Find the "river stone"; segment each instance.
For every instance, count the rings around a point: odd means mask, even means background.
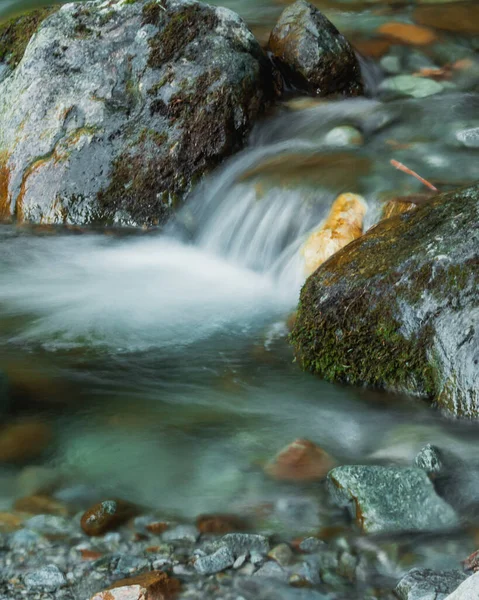
[[[396,595],[402,600],[443,600],[466,579],[466,575],[458,570],[443,571],[437,572],[430,569],[413,569],[399,581],[395,591]]]
[[[255,552],[265,556],[269,551],[270,547],[267,538],[261,535],[253,534],[232,533],[226,535],[221,539],[221,543],[227,546],[236,558],[243,554]]]
[[[66,580],[63,574],[56,565],[51,564],[34,571],[26,574],[24,578],[24,582],[27,589],[32,590],[40,590],[48,592],[53,592],[66,584]]]
[[[415,459],[415,466],[422,469],[431,477],[435,477],[444,472],[445,467],[444,466],[442,454],[439,448],[428,443],[418,454]]]
[[[330,381],[373,387],[428,398],[453,415],[475,417],[479,415],[479,267],[479,184],[435,196],[414,211],[383,221],[335,255],[310,276],[302,290],[297,319],[292,334],[292,339],[300,365]]]
[[[229,9],[213,7],[195,0],[92,1],[66,4],[42,21],[18,65],[0,85],[0,218],[15,218],[22,222],[134,225],[151,225],[166,220],[176,203],[188,194],[196,180],[241,147],[254,122],[263,110],[272,86],[270,65],[259,45],[243,21]]]
[[[468,148],[479,148],[479,127],[473,128],[457,132],[456,137],[459,142]]]
[[[479,600],[479,573],[476,573],[467,579],[459,585],[459,587],[448,596],[447,596],[446,600]],[[440,600],[439,598],[436,600]]]
[[[360,527],[365,533],[441,529],[458,525],[458,519],[452,507],[437,495],[431,482],[422,469],[410,468],[367,466],[344,466],[332,470],[328,476],[329,490],[334,501],[341,506],[347,506]]]
[[[298,0],[283,11],[270,36],[269,46],[276,63],[283,74],[288,84],[314,95],[325,96],[338,93],[348,96],[359,96],[363,91],[360,68],[353,49],[347,40],[325,16],[314,6],[304,0]]]
[[[214,554],[198,558],[195,562],[194,565],[196,571],[201,574],[206,575],[217,573],[233,566],[235,562],[235,558],[231,550],[228,547],[224,546],[217,550]]]
[[[421,77],[416,77],[412,75],[400,75],[388,78],[381,82],[378,90],[388,96],[405,96],[420,99],[436,94],[444,90],[444,86],[442,83],[429,79]]]

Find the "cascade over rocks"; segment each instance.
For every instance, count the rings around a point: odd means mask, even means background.
[[[15,218],[21,222],[84,224],[151,225],[166,220],[175,204],[186,196],[197,179],[239,148],[268,101],[273,87],[270,63],[244,22],[232,11],[191,0],[132,0],[94,0],[79,5],[71,3],[26,20],[17,20],[0,30],[0,198],[0,218]],[[28,25],[28,38],[20,28]]]
[[[436,196],[415,211],[387,219],[337,253],[310,276],[302,290],[298,314],[292,336],[297,357],[302,367],[332,381],[369,386],[426,397],[451,414],[476,418],[479,414],[479,221],[479,184]]]
[[[327,96],[333,94],[341,94],[347,96],[357,96],[363,94],[363,86],[359,64],[352,47],[346,39],[326,17],[314,6],[305,0],[299,0],[285,9],[270,36],[269,47],[276,62],[288,84],[296,88],[317,96]]]

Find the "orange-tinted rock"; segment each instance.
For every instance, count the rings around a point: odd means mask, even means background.
[[[81,556],[83,560],[96,560],[102,557],[104,555],[101,553],[93,550],[87,549],[81,549],[80,552]]]
[[[60,516],[68,516],[69,511],[66,505],[46,495],[32,495],[16,500],[14,504],[14,509],[20,512],[23,512],[35,515],[40,514],[50,514]]]
[[[479,550],[478,550],[473,553],[464,561],[463,560],[464,570],[476,572],[479,571]]]
[[[126,502],[119,500],[106,500],[95,505],[86,511],[82,517],[81,522],[81,526],[84,532],[90,536],[99,536],[117,527],[127,521],[134,515],[136,511],[134,506]]]
[[[137,576],[120,580],[114,583],[108,590],[113,591],[124,588],[138,586],[144,590],[144,596],[145,600],[169,600],[175,597],[178,593],[181,587],[180,583],[177,579],[169,577],[166,573],[159,571],[151,571]]]
[[[385,219],[402,214],[409,212],[416,209],[417,205],[413,203],[405,201],[401,201],[391,200],[384,205],[382,212],[382,218]]]
[[[240,518],[234,515],[201,515],[197,518],[196,525],[200,532],[204,534],[213,534],[220,535],[228,533],[239,532],[243,531],[247,529],[247,524]]]
[[[370,39],[359,39],[352,42],[355,49],[361,54],[367,57],[378,59],[386,55],[388,51],[393,43],[392,41],[383,39],[375,38]]]
[[[435,32],[425,27],[411,24],[391,22],[383,24],[378,31],[382,34],[404,43],[412,45],[427,45],[432,43],[437,40],[437,36]]]
[[[11,463],[22,463],[39,457],[45,451],[52,439],[52,432],[50,427],[45,423],[33,420],[29,420],[6,425],[0,429],[0,462]]]
[[[108,590],[98,593],[93,596],[91,600],[147,600],[147,593],[146,589],[138,585],[132,586],[127,586],[112,590]]]
[[[156,522],[150,524],[146,526],[146,529],[151,533],[156,535],[160,535],[161,534],[167,530],[169,526],[167,523],[163,522]]]
[[[465,4],[459,3],[449,4],[445,3],[441,5],[439,9],[436,5],[426,6],[419,6],[414,13],[414,18],[417,23],[430,27],[446,31],[470,35],[479,34],[479,4],[475,2]]]
[[[335,462],[331,456],[321,448],[309,440],[298,439],[284,449],[276,456],[274,460],[265,467],[265,472],[273,478],[284,481],[311,481],[323,479],[331,469],[335,466]]]

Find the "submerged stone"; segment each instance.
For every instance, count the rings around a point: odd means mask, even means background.
[[[423,470],[414,468],[383,467],[371,466],[344,466],[332,470],[328,476],[329,488],[334,501],[350,510],[359,527],[366,533],[441,529],[458,525],[458,518],[453,508],[437,495],[431,482]]]
[[[331,381],[369,386],[428,398],[450,413],[471,418],[479,414],[479,258],[479,187],[475,185],[435,196],[412,212],[383,221],[328,260],[307,281],[301,293],[298,315],[292,335],[297,358],[302,367]]]
[[[90,536],[97,536],[102,535],[122,524],[135,515],[135,508],[129,503],[119,500],[106,500],[93,506],[84,513],[81,519],[81,526],[84,532]]]
[[[272,477],[278,480],[285,481],[311,481],[323,479],[335,463],[331,456],[321,448],[309,440],[298,439],[285,448],[269,463],[265,466],[265,472]]]
[[[395,589],[395,593],[400,600],[443,600],[465,580],[466,576],[461,571],[457,570],[441,571],[437,572],[430,569],[412,569],[409,573],[402,578]]]
[[[102,0],[92,0],[81,4],[69,3],[53,11],[35,24],[36,35],[11,64],[16,67],[0,84],[0,217],[26,222],[68,224],[153,225],[162,222],[171,214],[173,207],[189,193],[197,180],[242,146],[255,120],[262,112],[272,93],[272,77],[269,61],[243,21],[230,10],[188,0],[134,1],[113,0],[106,5]],[[0,30],[0,60],[3,52],[9,55]]]
[[[49,592],[53,592],[62,587],[66,584],[66,578],[56,565],[51,564],[32,572],[26,574],[24,578],[24,582],[27,589],[32,590],[39,590]]]
[[[386,95],[393,96],[406,96],[421,99],[436,94],[444,90],[444,86],[442,83],[429,79],[421,77],[416,77],[412,75],[398,75],[398,76],[387,78],[379,85],[379,90]]]
[[[347,40],[336,28],[315,6],[304,0],[298,0],[284,10],[270,36],[269,47],[278,66],[289,84],[314,95],[325,96],[338,93],[347,96],[356,96],[362,94],[363,90],[360,68],[353,49]]]
[[[235,561],[235,557],[232,552],[228,547],[224,546],[211,555],[198,558],[195,562],[194,566],[197,572],[205,575],[218,573],[234,565]]]

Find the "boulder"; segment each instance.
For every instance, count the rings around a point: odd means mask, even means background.
[[[61,224],[155,225],[167,219],[176,203],[185,197],[199,178],[241,147],[255,120],[262,112],[272,90],[271,65],[244,22],[233,12],[191,0],[158,0],[112,1],[93,0],[79,5],[72,2],[28,22],[27,34],[37,31],[27,46],[22,21],[10,22],[10,36],[0,35],[0,60],[9,61],[10,73],[0,84],[0,218],[29,222]]]
[[[346,39],[336,28],[315,6],[304,0],[298,0],[283,11],[270,36],[269,47],[276,63],[288,84],[313,95],[326,96],[333,94],[341,94],[345,96],[357,96],[362,94],[363,86],[359,64],[352,47]]]
[[[410,468],[368,466],[346,466],[333,469],[328,476],[328,484],[333,499],[336,503],[349,509],[362,531],[369,533],[405,531],[426,531],[458,526],[459,522],[454,509],[437,495],[432,483],[422,469]]]
[[[430,569],[413,569],[400,580],[394,592],[400,600],[443,600],[453,591],[466,579],[466,575],[458,570],[441,571],[437,572]]]
[[[292,335],[296,356],[303,369],[311,371],[330,381],[373,387],[427,398],[452,414],[467,417],[478,417],[479,411],[479,264],[479,184],[433,197],[414,211],[385,220],[332,257],[311,275],[302,289],[298,313]]]

